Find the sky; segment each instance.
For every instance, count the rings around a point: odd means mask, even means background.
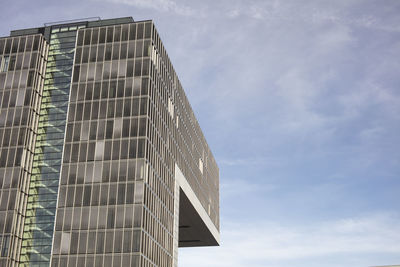
[[[40,26],[47,22],[99,16],[103,19],[117,17],[131,16],[136,20],[153,19],[220,169],[221,247],[185,248],[179,250],[179,267],[355,267],[400,264],[400,60],[400,0],[317,0],[202,0],[110,0],[62,1],[38,0],[32,1],[2,0],[2,22],[0,26],[0,36],[7,36],[10,30]]]

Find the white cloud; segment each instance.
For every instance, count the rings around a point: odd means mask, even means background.
[[[378,81],[379,77],[369,77],[364,80],[360,81],[357,85],[357,90],[351,90],[342,95],[338,96],[338,100],[347,116],[353,118],[357,116],[363,116],[362,112],[369,107],[374,107],[378,106],[382,108],[388,116],[393,117],[397,117],[400,110],[400,96],[395,92],[391,92],[392,88],[388,88],[383,85],[379,84],[382,81]],[[371,76],[375,76],[373,71],[368,74]],[[376,68],[380,68],[379,64],[377,64]]]
[[[231,166],[236,166],[238,167],[258,165],[258,166],[261,164],[265,166],[278,165],[283,161],[275,157],[256,157],[254,158],[227,158],[219,160],[218,159],[218,164],[222,165]]]
[[[216,247],[204,249],[180,249],[180,266],[202,267],[206,266],[213,267],[272,266],[292,266],[294,261],[296,266],[312,266],[313,260],[319,259],[319,266],[332,266],[351,267],[350,263],[356,259],[362,261],[364,256],[374,253],[384,253],[397,256],[400,251],[400,226],[398,222],[399,217],[389,214],[376,214],[369,216],[339,219],[335,221],[305,225],[298,225],[288,222],[284,224],[263,222],[245,223],[232,223],[222,224],[221,247]],[[366,257],[362,263],[366,267],[380,262],[368,262]],[[338,260],[334,265],[328,265],[331,257]],[[325,265],[321,265],[321,257],[325,259]],[[346,255],[346,257],[336,257],[340,254]]]
[[[389,16],[378,16],[386,13],[391,14],[383,8],[379,9],[375,8],[376,3],[366,1],[354,0],[336,1],[328,3],[319,1],[281,1],[277,0],[261,1],[244,0],[240,1],[235,1],[235,11],[232,16],[232,10],[226,13],[229,17],[236,17],[240,16],[260,20],[286,22],[323,24],[324,23],[340,25],[354,26],[369,29],[381,30],[391,32],[400,32],[400,27],[397,20],[388,22],[387,20],[393,19]],[[358,12],[363,8],[360,8],[361,4],[364,9],[365,13],[360,13],[355,16],[353,15]],[[224,5],[229,9],[231,5]],[[368,4],[374,7],[369,9]],[[396,8],[392,7],[394,13]]]
[[[262,195],[273,190],[277,190],[277,186],[272,184],[258,184],[258,183],[250,178],[244,179],[228,179],[221,182],[220,188],[221,199],[229,199],[241,197],[245,197],[251,195]]]
[[[175,13],[180,15],[189,16],[194,14],[193,10],[189,7],[183,4],[173,0],[104,0],[102,1],[107,1],[116,4],[123,4],[136,7],[143,8],[154,9],[158,11],[169,12]],[[92,0],[95,1],[99,1],[97,0]]]

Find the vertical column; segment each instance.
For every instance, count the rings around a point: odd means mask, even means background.
[[[173,237],[173,267],[177,267],[178,265],[178,255],[179,235],[179,212],[180,192],[180,187],[176,179],[175,179],[174,200],[174,216]]]

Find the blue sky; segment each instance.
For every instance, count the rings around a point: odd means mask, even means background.
[[[400,263],[400,74],[400,1],[340,0],[331,1],[211,0],[198,1],[156,0],[20,1],[3,0],[0,36],[7,36],[10,30],[42,25],[46,22],[95,16],[103,18],[131,16],[136,20],[153,19],[220,168],[221,198],[221,247],[193,249],[180,249],[180,266],[189,267],[293,267],[357,267]]]

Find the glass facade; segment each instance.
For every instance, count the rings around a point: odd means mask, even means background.
[[[146,151],[146,136],[148,105],[148,72],[138,67],[134,73],[134,67],[142,64],[144,52],[136,48],[136,42],[144,43],[143,36],[139,38],[135,35],[128,36],[130,32],[136,32],[136,23],[114,26],[84,29],[78,32],[77,43],[65,144],[53,253],[53,266],[85,266],[138,266],[140,259],[140,247],[143,236],[142,223],[144,181],[147,175],[148,164],[145,159]],[[136,49],[138,53],[135,58]]]
[[[178,266],[178,246],[218,245],[218,236],[211,237],[210,232],[219,233],[219,194],[218,167],[207,144],[184,92],[152,21],[134,22],[130,18],[90,21],[36,28],[45,48],[43,66],[47,68],[45,78],[41,72],[42,81],[41,90],[36,102],[30,146],[30,168],[26,169],[25,195],[21,216],[19,234],[23,239],[22,246],[9,249],[7,234],[1,236],[6,250],[4,261],[11,262],[10,250],[14,253],[14,261],[26,266],[152,266],[168,267]],[[7,85],[10,66],[18,65],[18,58],[5,53],[0,59],[0,89]],[[8,163],[7,154],[13,149],[5,146],[0,155],[0,166],[4,160],[6,168]],[[199,230],[193,220],[205,220],[206,228]],[[9,111],[0,114],[0,132],[2,119],[6,125]],[[0,40],[0,52],[8,47],[8,39]],[[15,174],[0,167],[0,176]],[[177,181],[177,175],[184,178],[185,188]],[[24,36],[35,29],[14,32]],[[0,213],[4,201],[1,194]],[[21,101],[16,94],[16,102]]]
[[[36,136],[38,131],[38,124],[40,108],[40,101],[43,89],[45,64],[48,47],[42,35],[28,35],[18,37],[0,38],[0,58],[1,62],[0,81],[0,149],[0,238],[0,266],[15,266],[18,261],[21,248],[28,196],[29,184],[31,177]]]
[[[20,261],[22,265],[37,266],[49,266],[50,260],[57,200],[63,147],[69,95],[75,47],[76,32],[78,26],[67,26],[65,27],[53,27],[51,31],[46,73],[44,83],[43,93],[41,99],[40,114],[38,126],[38,133],[34,153],[33,168],[30,182],[22,248]]]

